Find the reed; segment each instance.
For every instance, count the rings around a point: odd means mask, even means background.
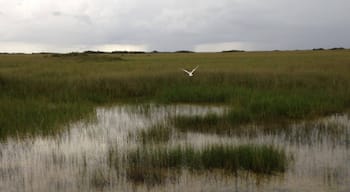
[[[173,121],[175,127],[184,132],[189,131],[225,134],[235,134],[240,131],[240,126],[246,124],[260,124],[269,126],[270,125],[280,124],[282,125],[286,122],[293,120],[310,119],[320,116],[328,115],[336,112],[341,109],[345,110],[348,100],[343,93],[324,93],[320,90],[314,91],[304,90],[301,88],[296,91],[284,90],[277,91],[272,89],[268,91],[260,88],[253,89],[243,88],[238,88],[235,96],[228,105],[231,106],[229,111],[225,114],[221,116],[214,114],[209,114],[205,116],[179,116],[174,118]]]
[[[143,144],[158,144],[166,142],[168,142],[175,133],[174,133],[170,127],[161,125],[155,125],[149,128],[140,130],[136,134],[136,140],[142,143]]]
[[[179,169],[186,168],[192,170],[210,170],[219,169],[229,171],[234,173],[240,170],[251,171],[257,173],[271,174],[275,172],[283,172],[286,170],[288,163],[288,159],[284,150],[275,148],[271,146],[245,145],[238,146],[222,145],[212,145],[200,150],[189,146],[181,146],[170,148],[139,148],[133,151],[130,151],[127,155],[127,167],[130,168],[141,167],[144,169]]]
[[[168,148],[162,147],[140,147],[127,153],[122,162],[113,163],[118,169],[122,164],[126,169],[126,177],[134,183],[150,185],[158,185],[163,183],[167,180],[175,181],[182,170],[186,169],[200,173],[204,171],[219,171],[231,175],[237,175],[238,171],[246,171],[261,174],[269,175],[286,171],[288,165],[292,157],[288,157],[285,151],[271,146],[245,145],[238,146],[224,145],[213,145],[207,146],[202,149],[197,149],[187,145]]]
[[[49,127],[56,127],[54,122],[61,125],[84,116],[92,112],[94,107],[116,103],[143,103],[147,102],[166,103],[224,103],[232,108],[226,119],[232,124],[239,124],[257,121],[273,121],[277,119],[298,119],[342,111],[350,107],[350,77],[347,73],[350,69],[349,50],[334,51],[258,52],[224,53],[124,54],[78,54],[62,55],[38,54],[27,55],[23,54],[0,54],[0,125],[2,138],[11,135],[15,135],[21,132],[40,132]],[[193,78],[186,77],[179,68],[190,68],[197,65],[201,64]],[[35,105],[39,105],[40,111],[36,112],[31,109]],[[36,126],[43,121],[46,126]],[[35,129],[39,131],[26,131]]]
[[[209,133],[224,134],[229,134],[233,129],[232,127],[223,116],[220,116],[216,114],[207,114],[209,115],[201,116],[178,116],[174,117],[171,121],[172,121],[176,129],[181,131],[182,132],[186,132],[190,131],[195,132]]]
[[[5,139],[9,135],[21,137],[37,135],[37,134],[44,135],[51,135],[59,132],[64,126],[62,125],[79,120],[93,118],[92,113],[92,105],[87,104],[75,103],[50,102],[44,100],[28,99],[0,98],[0,139]]]

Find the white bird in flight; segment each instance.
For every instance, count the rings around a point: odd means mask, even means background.
[[[199,65],[191,71],[186,71],[188,70],[182,69],[182,70],[187,73],[190,77],[194,75],[193,74],[195,71],[199,66]]]

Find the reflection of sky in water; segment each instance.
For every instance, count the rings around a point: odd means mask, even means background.
[[[110,169],[106,163],[109,149],[114,148],[121,153],[138,145],[129,135],[139,129],[146,129],[151,126],[160,123],[166,123],[167,118],[177,115],[204,115],[210,113],[222,114],[225,110],[221,107],[181,105],[160,106],[156,105],[144,105],[142,106],[121,106],[110,108],[100,108],[96,110],[97,120],[90,124],[79,122],[71,125],[69,130],[58,136],[29,138],[22,140],[9,139],[0,144],[0,191],[93,191],[97,190],[92,181],[105,181],[103,191],[115,191],[148,190],[147,186],[134,186],[123,177],[123,171],[117,172]],[[152,190],[177,191],[282,191],[350,191],[350,151],[349,147],[350,121],[347,115],[336,115],[313,122],[305,122],[279,129],[280,131],[262,131],[264,127],[254,125],[246,126],[249,130],[257,132],[257,137],[246,137],[241,135],[223,136],[195,133],[188,133],[181,137],[170,141],[168,145],[177,145],[182,143],[191,144],[199,147],[214,143],[229,143],[235,145],[247,143],[270,144],[284,148],[289,153],[294,155],[294,160],[287,172],[281,175],[272,176],[259,176],[242,172],[239,177],[229,177],[213,172],[194,175],[184,171],[176,182],[170,181],[163,185],[152,188]]]

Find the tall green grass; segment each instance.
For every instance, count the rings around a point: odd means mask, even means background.
[[[176,129],[180,130],[182,132],[186,132],[190,131],[195,132],[214,133],[221,134],[229,134],[232,129],[233,129],[230,123],[225,118],[225,117],[217,115],[218,114],[209,114],[205,116],[182,116],[180,115],[173,118],[172,121],[174,124]]]
[[[212,145],[200,150],[189,146],[181,146],[170,148],[142,148],[142,147],[128,153],[126,157],[126,165],[128,177],[130,179],[137,182],[144,182],[156,180],[160,182],[161,176],[165,176],[171,172],[176,174],[176,170],[187,169],[194,171],[222,170],[227,173],[235,174],[238,170],[251,171],[255,173],[268,174],[285,171],[288,165],[289,160],[285,151],[271,146],[244,145],[238,146]]]
[[[143,144],[156,144],[165,143],[169,141],[173,135],[174,134],[171,128],[167,126],[159,125],[155,125],[147,129],[144,129],[137,131],[136,136],[136,140]]]
[[[28,99],[0,98],[0,139],[3,139],[5,136],[10,135],[21,137],[38,134],[45,135],[50,135],[58,132],[63,128],[62,124],[63,122],[67,123],[87,118],[92,111],[92,105],[79,103],[49,102],[44,100]]]
[[[326,93],[321,90],[312,91],[300,88],[297,90],[267,90],[259,88],[252,89],[242,88],[236,88],[234,92],[235,96],[231,98],[230,109],[227,113],[223,115],[209,114],[205,116],[178,116],[173,119],[175,126],[182,131],[193,131],[226,134],[236,132],[236,130],[240,125],[248,123],[258,123],[271,124],[282,123],[289,120],[314,118],[316,116],[325,115],[337,112],[342,109],[347,109],[349,100],[344,92],[338,93]]]
[[[57,56],[48,54],[19,55],[0,55],[0,118],[1,138],[23,132],[41,132],[44,127],[52,127],[56,124],[63,124],[73,120],[78,119],[93,111],[93,107],[100,105],[108,105],[113,103],[128,102],[189,103],[223,103],[230,106],[231,110],[227,118],[231,124],[239,124],[255,121],[273,121],[283,118],[302,118],[342,111],[350,106],[350,77],[348,73],[350,69],[350,55],[348,50],[335,51],[259,52],[228,53],[146,54],[85,54],[61,55]],[[193,79],[187,76],[178,68],[189,68],[200,65]],[[38,106],[39,112],[35,112],[34,106]],[[53,110],[50,106],[57,106]]]

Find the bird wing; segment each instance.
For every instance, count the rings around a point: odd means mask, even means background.
[[[184,69],[180,69],[189,74],[192,73]]]
[[[190,72],[193,73],[199,66],[199,65]]]

